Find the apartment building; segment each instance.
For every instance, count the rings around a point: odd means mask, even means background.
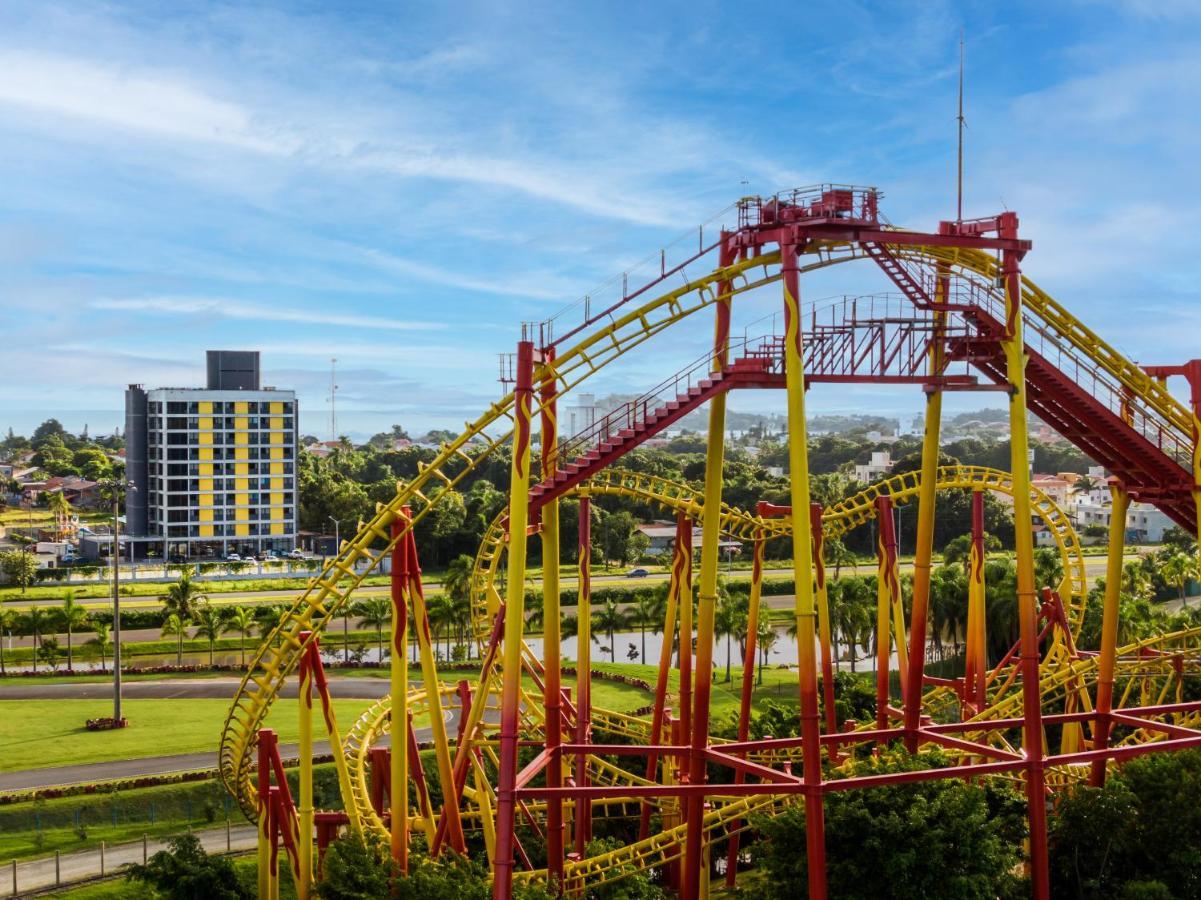
[[[133,489],[128,493],[126,526],[131,555],[202,558],[290,551],[295,547],[298,520],[297,463],[297,403],[294,391],[261,386],[258,351],[208,351],[206,387],[145,389],[132,384],[126,392],[126,467]]]

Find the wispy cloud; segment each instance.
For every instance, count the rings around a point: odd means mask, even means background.
[[[439,330],[445,327],[445,323],[426,321],[400,320],[383,317],[297,309],[284,306],[270,307],[223,298],[175,297],[99,298],[90,304],[94,309],[144,312],[180,316],[214,316],[234,319],[288,322],[337,327],[382,329],[402,331]]]

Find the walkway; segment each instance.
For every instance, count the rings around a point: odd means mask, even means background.
[[[57,860],[53,857],[17,862],[6,867],[1,882],[0,896],[21,896],[30,892],[60,884],[64,885],[117,872],[124,866],[141,863],[156,852],[166,849],[166,838],[156,838],[104,848],[96,848],[61,855]],[[243,824],[195,832],[207,852],[245,851],[256,847],[256,828]]]

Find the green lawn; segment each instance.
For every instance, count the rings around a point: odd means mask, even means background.
[[[125,701],[123,713],[132,723],[127,729],[91,733],[84,728],[86,719],[111,715],[112,703],[104,700],[0,700],[0,721],[4,721],[4,752],[0,757],[0,771],[7,771],[216,750],[229,702],[221,699],[137,699]],[[286,703],[265,724],[277,730],[283,743],[297,740],[298,718]],[[335,703],[340,725],[344,730],[372,701],[342,698]]]

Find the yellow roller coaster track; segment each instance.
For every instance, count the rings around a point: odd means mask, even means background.
[[[366,575],[375,570],[392,547],[391,526],[406,505],[412,508],[410,528],[427,516],[443,490],[459,486],[490,454],[509,440],[513,418],[513,397],[510,393],[465,427],[463,434],[441,447],[435,459],[410,481],[399,483],[394,499],[378,507],[375,515],[344,543],[260,645],[238,690],[222,733],[219,764],[223,781],[251,819],[255,814],[255,793],[251,775],[257,733],[286,678],[295,670],[303,647],[302,632],[320,633],[336,616]],[[571,347],[560,349],[550,369],[562,396],[624,354],[698,312],[780,280],[779,252],[770,252],[717,269],[626,311],[618,310],[589,323],[592,330]],[[1092,369],[1105,374],[1142,419],[1158,427],[1183,447],[1191,447],[1191,416],[1165,389],[1101,340],[1027,280],[1023,286],[1024,317],[1075,350]],[[1000,299],[994,292],[995,262],[986,253],[888,245],[897,256],[929,268],[945,263],[983,295]],[[863,258],[858,248],[839,242],[814,242],[808,246],[802,273]]]

